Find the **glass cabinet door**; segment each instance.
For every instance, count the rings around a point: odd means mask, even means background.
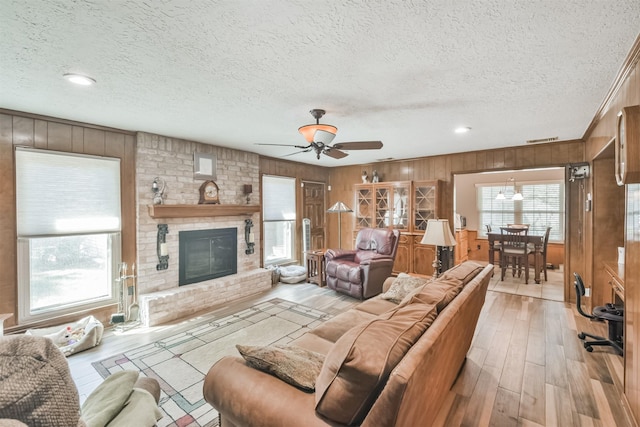
[[[374,210],[373,191],[373,185],[356,185],[356,229],[373,227]]]
[[[393,183],[392,203],[393,201],[392,218],[392,227],[399,230],[406,230],[409,228],[410,214],[410,183],[406,182]]]
[[[374,189],[375,199],[375,228],[388,228],[390,225],[390,219],[392,207],[391,194],[390,187],[376,185]]]
[[[438,195],[439,191],[438,187],[439,181],[428,181],[426,182],[414,182],[413,198],[414,208],[413,231],[426,230],[427,221],[430,219],[438,219]]]

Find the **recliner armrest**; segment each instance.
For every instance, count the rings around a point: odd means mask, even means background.
[[[333,260],[342,260],[353,261],[355,257],[356,251],[352,250],[336,249],[328,249],[325,253],[325,261],[327,262]]]
[[[394,260],[392,257],[385,255],[376,255],[374,256],[360,261],[360,266],[375,264],[375,263],[390,262],[393,264]]]

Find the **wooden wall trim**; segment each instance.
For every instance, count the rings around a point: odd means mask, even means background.
[[[582,139],[585,140],[589,137],[605,114],[610,108],[611,103],[617,99],[619,92],[626,82],[629,76],[634,70],[640,58],[640,36],[639,34],[615,78],[611,87],[600,106],[597,110],[593,118],[585,132]]]
[[[137,134],[137,131],[132,131],[109,127],[96,125],[93,124],[75,121],[48,116],[1,108],[0,109],[0,114],[5,114],[13,116],[16,116],[58,123],[92,129],[123,134],[134,136]]]

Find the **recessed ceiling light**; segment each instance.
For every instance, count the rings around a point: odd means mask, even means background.
[[[455,133],[466,133],[470,131],[472,129],[469,127],[459,127],[455,129]]]
[[[88,86],[92,85],[96,83],[96,80],[90,77],[78,74],[72,73],[67,73],[62,76],[69,81],[75,84],[86,86]]]

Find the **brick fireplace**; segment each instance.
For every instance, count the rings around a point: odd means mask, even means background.
[[[166,182],[165,205],[189,205],[198,206],[200,180],[193,180],[193,152],[215,154],[217,158],[217,176],[215,180],[219,188],[221,206],[247,204],[242,187],[249,183],[254,189],[254,200],[259,200],[259,158],[256,154],[193,142],[144,133],[138,133],[136,159],[137,211],[137,240],[138,290],[142,322],[149,326],[156,325],[211,309],[222,304],[269,289],[271,285],[271,276],[268,270],[260,268],[259,227],[254,228],[256,251],[248,256],[245,252],[244,229],[245,219],[251,218],[254,224],[259,224],[260,218],[259,213],[238,213],[196,217],[175,215],[161,218],[151,216],[148,206],[152,204],[151,185],[155,177],[159,177]],[[226,228],[236,228],[236,250],[237,272],[231,275],[202,281],[185,286],[179,286],[179,232]],[[167,270],[157,270],[158,259],[156,249],[157,227],[159,223],[167,224],[166,247],[170,258]]]

